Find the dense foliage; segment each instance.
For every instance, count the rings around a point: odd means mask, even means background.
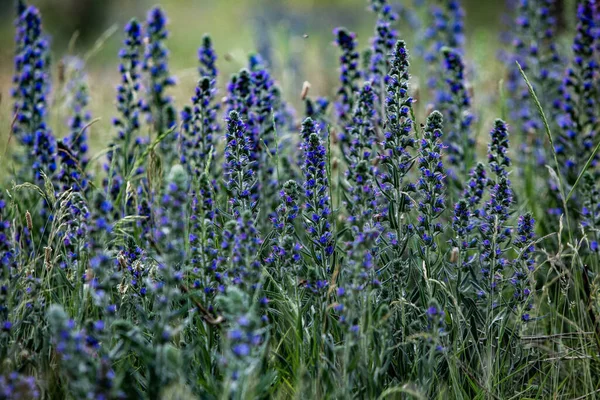
[[[18,0],[16,10],[11,160],[5,159],[0,208],[0,399],[241,398],[590,398],[600,394],[600,155],[600,8],[595,0],[579,0],[575,35],[570,50],[557,42],[555,0],[517,0],[510,31],[512,47],[502,53],[508,67],[498,119],[482,129],[469,82],[469,60],[464,48],[463,9],[459,0],[416,2],[415,9],[399,8],[385,0],[370,0],[368,9],[377,19],[369,49],[361,53],[356,35],[344,27],[332,31],[339,55],[339,82],[330,99],[310,97],[308,83],[302,91],[303,110],[294,110],[261,55],[249,55],[247,66],[229,78],[221,76],[211,36],[198,36],[198,85],[188,89],[190,100],[179,106],[168,92],[178,82],[169,70],[168,21],[161,7],[151,9],[144,24],[133,19],[124,27],[112,128],[106,149],[89,149],[88,132],[94,121],[83,61],[71,58],[61,60],[60,84],[55,85],[49,43],[37,9]],[[419,93],[412,86],[409,49],[397,28],[419,13],[426,15],[416,54],[427,62],[427,87]],[[69,110],[64,127],[50,116],[55,106]]]

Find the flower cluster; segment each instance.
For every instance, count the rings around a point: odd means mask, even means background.
[[[445,47],[457,50],[459,54],[463,54],[464,38],[464,11],[459,0],[443,0],[441,5],[436,5],[432,6],[430,11],[432,19],[424,34],[425,41],[427,45],[425,56],[425,61],[428,63],[430,72],[428,79],[428,87],[432,92],[434,105],[439,106],[443,101],[445,91],[443,88],[444,85],[439,78],[441,70],[441,50]]]
[[[357,104],[352,116],[353,124],[347,128],[348,142],[348,149],[344,148],[344,155],[349,167],[345,176],[349,185],[346,204],[351,223],[361,227],[370,220],[373,212],[376,208],[376,200],[375,195],[376,185],[374,181],[374,170],[372,166],[372,150],[376,139],[375,122],[375,92],[369,83],[365,83],[359,94]]]
[[[488,149],[488,162],[493,173],[498,177],[507,176],[507,172],[506,168],[510,167],[511,161],[507,154],[509,145],[507,125],[503,120],[497,119],[494,124],[494,128],[490,133],[491,140]]]
[[[21,5],[17,18],[16,52],[12,94],[14,101],[13,111],[17,117],[13,129],[15,135],[25,147],[27,153],[33,150],[38,132],[45,135],[48,128],[46,127],[48,84],[49,80],[48,75],[49,62],[48,58],[49,46],[48,40],[43,36],[40,13],[36,7]]]
[[[389,58],[396,43],[398,34],[392,25],[398,18],[398,16],[387,2],[387,0],[380,0],[376,1],[372,1],[370,6],[371,10],[377,13],[378,17],[375,29],[375,35],[371,40],[371,44],[368,75],[367,76],[379,98],[380,93],[384,92],[383,80],[387,74],[389,66]]]
[[[304,162],[303,168],[304,176],[304,196],[306,200],[304,212],[305,227],[313,242],[312,248],[322,269],[321,273],[325,273],[329,267],[329,258],[334,250],[334,241],[331,224],[329,220],[331,211],[328,176],[326,168],[327,156],[325,148],[320,138],[315,124],[312,119],[308,118],[303,121],[302,127]]]
[[[69,135],[63,139],[63,143],[69,147],[73,155],[82,169],[85,169],[88,163],[87,155],[88,149],[88,125],[91,120],[91,114],[89,110],[90,101],[89,90],[85,77],[83,61],[76,59],[70,59],[65,63],[70,71],[70,80],[67,85],[68,107],[71,112],[68,122],[69,131]]]
[[[38,399],[40,396],[40,391],[33,376],[26,376],[16,372],[12,372],[6,376],[0,374],[0,398],[5,399],[23,400],[32,399]]]
[[[284,76],[269,46],[264,55],[230,57],[244,67],[230,78],[222,104],[217,99],[217,56],[209,35],[203,37],[197,54],[199,82],[187,88],[192,99],[180,107],[168,94],[175,81],[168,68],[166,16],[160,8],[152,8],[144,26],[133,20],[126,25],[120,59],[113,138],[106,150],[95,149],[105,167],[92,178],[88,147],[98,142],[89,133],[91,105],[82,63],[66,58],[58,80],[61,93],[51,93],[48,48],[38,11],[18,0],[14,91],[15,150],[22,149],[28,157],[14,157],[15,166],[29,168],[30,174],[8,170],[0,183],[0,398],[245,398],[296,397],[374,398],[397,392],[432,399],[458,393],[463,397],[531,397],[558,392],[581,399],[596,389],[589,379],[547,379],[547,370],[572,365],[589,367],[591,362],[556,356],[555,347],[592,355],[597,312],[600,217],[598,170],[595,159],[581,172],[598,140],[598,15],[595,0],[580,1],[573,62],[558,94],[555,75],[563,56],[555,40],[555,0],[520,0],[513,58],[522,60],[556,137],[560,190],[569,206],[564,222],[541,216],[555,200],[539,194],[549,180],[535,176],[538,150],[544,155],[540,122],[520,83],[510,95],[511,123],[517,126],[518,173],[513,174],[507,122],[495,119],[489,136],[476,146],[472,109],[489,119],[485,90],[474,103],[464,78],[469,59],[463,48],[463,13],[460,0],[438,0],[426,39],[432,42],[426,59],[435,87],[434,98],[412,86],[406,41],[396,39],[395,20],[409,21],[409,4],[393,8],[388,0],[370,0],[370,10],[377,14],[375,36],[368,51],[359,59],[356,35],[343,28],[334,30],[341,57],[335,98],[310,97],[308,80],[300,93],[302,122],[275,77]],[[556,346],[530,346],[542,334]],[[67,126],[60,127],[61,120],[47,115],[69,116]],[[304,63],[291,61],[293,72],[298,72]],[[492,99],[503,111],[507,99]],[[58,143],[50,132],[66,134]]]
[[[596,117],[598,88],[597,90],[599,64],[594,52],[595,44],[598,39],[595,12],[596,0],[586,0],[579,3],[577,16],[578,20],[577,31],[572,48],[574,57],[571,67],[567,68],[560,90],[561,98],[561,107],[563,114],[558,119],[559,135],[555,148],[556,153],[562,163],[562,172],[569,184],[573,184],[579,172],[589,157],[593,148],[599,119]]]
[[[199,65],[198,71],[201,78],[207,77],[211,80],[216,80],[218,73],[216,66],[217,56],[215,51],[214,51],[211,37],[207,34],[205,34],[202,39],[202,43],[198,51],[198,58],[200,66]]]
[[[520,145],[521,165],[526,161],[526,156],[530,154],[534,156],[535,165],[542,166],[546,163],[546,151],[541,131],[543,127],[535,105],[530,99],[528,90],[516,66],[515,61],[519,63],[531,82],[539,93],[544,93],[539,99],[550,121],[555,121],[558,116],[557,107],[554,103],[557,97],[561,79],[562,72],[560,68],[561,59],[556,41],[556,32],[557,20],[556,16],[557,0],[520,0],[517,6],[514,37],[512,43],[514,54],[509,59],[511,63],[508,78],[508,90],[518,94],[518,102],[511,100],[510,105],[513,117],[520,122],[520,133],[523,139]]]
[[[221,276],[217,270],[218,252],[217,246],[216,219],[217,212],[214,200],[214,195],[212,186],[206,173],[204,173],[199,177],[198,189],[192,193],[191,208],[189,241],[190,245],[192,271],[196,278],[194,282],[194,287],[202,289],[205,295],[211,299],[215,292],[219,289],[223,289],[218,279]]]
[[[485,190],[489,182],[484,164],[479,163],[470,171],[470,178],[465,189],[463,196],[467,202],[471,211],[475,212],[479,206],[483,198]]]
[[[215,135],[220,131],[220,127],[217,121],[217,115],[220,105],[215,103],[216,90],[214,87],[214,82],[208,76],[201,78],[196,87],[194,96],[192,98],[192,107],[185,107],[181,113],[182,127],[181,147],[182,145],[180,162],[188,166],[188,172],[197,174],[203,171],[207,166],[209,159],[214,158],[215,150]]]
[[[274,272],[278,275],[290,273],[297,276],[299,273],[299,268],[301,260],[301,245],[295,237],[295,227],[296,219],[300,216],[301,210],[299,202],[300,188],[299,184],[294,181],[286,181],[280,193],[280,204],[277,208],[276,213],[272,218],[273,225],[277,233],[276,237],[273,239],[271,251],[265,262],[273,267]]]
[[[238,214],[242,210],[253,210],[257,205],[255,201],[252,197],[252,193],[257,184],[257,179],[255,171],[255,162],[252,157],[252,149],[254,145],[251,138],[247,133],[246,128],[246,124],[241,120],[239,112],[231,111],[227,123],[225,157],[224,173],[226,181],[226,186],[231,195],[230,200],[234,213]]]
[[[57,171],[56,149],[56,141],[47,123],[47,115],[49,84],[48,70],[49,66],[49,43],[42,31],[41,17],[37,8],[31,6],[25,8],[21,7],[22,12],[18,15],[17,26],[17,40],[19,44],[16,47],[14,86],[13,90],[15,122],[13,128],[14,134],[25,148],[25,165],[29,166],[37,183],[43,185],[42,170],[50,177]]]
[[[69,81],[66,86],[67,105],[72,112],[68,120],[69,135],[57,143],[57,155],[60,162],[60,168],[57,174],[57,179],[61,182],[62,190],[84,191],[88,189],[90,176],[85,170],[88,164],[87,154],[88,150],[88,133],[91,116],[89,109],[89,90],[85,80],[84,67],[83,62],[77,58],[65,59],[65,74],[69,74]]]
[[[398,213],[403,213],[405,205],[410,206],[405,193],[409,192],[412,184],[406,184],[404,181],[413,164],[413,157],[409,151],[415,146],[415,140],[412,134],[413,130],[413,100],[409,92],[409,55],[404,41],[398,41],[395,46],[394,52],[389,73],[386,77],[385,124],[385,138],[383,144],[384,152],[379,156],[384,166],[379,174],[378,179],[387,197],[392,197]],[[392,223],[392,227],[400,221],[396,216],[392,216],[397,219]],[[387,214],[386,209],[381,212]]]
[[[448,156],[449,163],[459,171],[452,170],[451,173],[455,179],[466,177],[472,158],[471,153],[474,143],[471,133],[471,127],[473,120],[473,116],[471,113],[471,100],[465,84],[464,67],[460,53],[455,50],[448,48],[444,48],[442,52],[444,60],[446,90],[439,93],[444,95],[440,98],[440,107],[446,117],[446,124],[447,138],[445,142],[448,149]]]
[[[119,68],[121,79],[120,83],[117,87],[117,109],[119,116],[113,119],[113,124],[119,131],[107,155],[108,162],[104,167],[108,175],[104,182],[107,198],[107,209],[112,210],[113,206],[111,203],[123,196],[118,196],[127,188],[122,187],[124,180],[134,171],[135,148],[144,142],[136,136],[140,128],[140,112],[142,104],[139,96],[140,90],[140,53],[142,42],[142,31],[141,26],[136,20],[132,20],[125,26],[125,36],[124,45],[119,54],[121,61]],[[122,207],[118,206],[117,211]]]
[[[510,166],[510,161],[505,156],[508,149],[508,133],[504,121],[497,119],[490,134],[492,142],[488,149],[489,168],[496,174],[496,179],[489,179],[489,199],[480,212],[481,222],[479,228],[482,235],[480,260],[482,264],[481,271],[482,276],[488,281],[487,291],[493,300],[494,308],[498,303],[498,298],[502,292],[503,276],[510,264],[507,254],[513,230],[509,223],[510,213],[513,202],[513,193],[510,181],[505,166]]]
[[[428,117],[425,125],[423,137],[420,141],[418,164],[420,175],[417,185],[421,198],[418,202],[419,217],[416,228],[423,245],[432,250],[436,250],[435,237],[442,232],[442,224],[436,221],[445,208],[445,172],[442,160],[442,145],[441,140],[442,134],[443,118],[441,113],[434,111]]]
[[[355,34],[348,31],[344,28],[337,28],[334,31],[336,45],[341,49],[342,54],[340,57],[340,86],[337,92],[337,99],[335,106],[338,119],[342,126],[346,126],[350,121],[352,110],[354,109],[355,93],[358,89],[358,81],[361,75],[359,69],[359,55],[356,49],[357,45]]]
[[[259,186],[262,191],[261,198],[264,203],[276,197],[278,184],[274,166],[270,165],[269,158],[273,157],[277,152],[274,121],[280,112],[281,102],[280,94],[276,87],[275,83],[264,63],[263,59],[258,55],[254,55],[250,57],[250,66],[252,85],[252,96],[254,100],[252,109],[253,115],[253,126],[254,130],[253,135],[254,153],[259,157],[257,161],[261,165],[267,167],[259,169]]]
[[[513,274],[510,281],[513,287],[513,299],[516,303],[518,310],[521,314],[521,319],[526,322],[530,320],[531,316],[528,312],[532,309],[532,303],[531,299],[532,291],[532,283],[529,275],[534,271],[535,263],[534,253],[535,249],[533,241],[535,236],[534,231],[534,226],[535,222],[531,214],[529,213],[519,217],[516,233],[515,246],[519,253],[518,257],[514,261],[515,265]]]
[[[144,39],[145,47],[142,69],[148,74],[148,97],[143,107],[144,111],[149,114],[149,118],[153,125],[156,132],[160,134],[174,126],[176,122],[175,117],[175,112],[172,106],[172,98],[164,93],[168,87],[175,85],[175,80],[170,74],[168,67],[168,51],[164,43],[168,36],[166,15],[160,7],[154,7],[148,13],[146,24],[146,34]]]
[[[165,261],[171,264],[180,264],[185,258],[185,237],[187,213],[186,214],[187,197],[187,193],[189,186],[189,178],[183,166],[175,163],[171,168],[166,180],[166,186],[160,199],[160,206],[157,211],[157,215],[155,218],[157,222],[157,228],[153,237],[163,248]]]

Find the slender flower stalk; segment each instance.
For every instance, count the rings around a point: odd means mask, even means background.
[[[239,112],[231,111],[228,118],[227,123],[224,172],[225,176],[227,189],[230,193],[230,201],[232,209],[235,215],[239,215],[242,210],[255,210],[257,203],[253,198],[252,194],[257,184],[257,178],[254,165],[255,162],[252,157],[253,144],[252,139],[247,133],[246,124],[241,120]]]
[[[202,39],[202,43],[198,51],[198,58],[200,66],[198,68],[200,78],[208,77],[212,81],[216,81],[218,74],[218,70],[216,66],[217,55],[213,47],[212,39],[209,34],[205,34]]]
[[[496,177],[506,177],[509,172],[505,169],[510,167],[511,161],[507,154],[509,145],[508,134],[506,123],[502,120],[496,118],[494,125],[494,129],[490,132],[491,140],[488,149],[488,162],[491,169]]]
[[[330,219],[331,210],[328,177],[326,167],[327,157],[325,148],[320,138],[315,124],[312,119],[306,118],[302,125],[304,163],[303,167],[304,177],[304,196],[306,200],[304,208],[304,225],[311,243],[310,247],[317,263],[320,267],[318,274],[320,279],[326,278],[326,274],[330,273],[330,258],[334,250],[334,239]]]
[[[478,213],[479,208],[485,193],[485,191],[488,186],[489,180],[487,176],[487,172],[484,164],[478,163],[471,171],[469,180],[465,189],[463,196],[467,202],[470,210],[474,213]]]
[[[198,183],[198,189],[192,193],[189,240],[191,249],[191,263],[193,267],[193,273],[197,278],[194,282],[194,287],[202,289],[210,307],[217,292],[223,291],[219,278],[221,275],[218,269],[219,251],[217,244],[219,238],[216,221],[218,211],[215,204],[213,187],[206,172],[201,174]]]
[[[425,32],[425,41],[428,45],[425,54],[425,60],[429,67],[428,87],[432,92],[433,98],[432,100],[434,107],[439,107],[443,101],[445,96],[444,83],[437,78],[442,75],[442,48],[447,47],[456,50],[459,54],[463,54],[464,40],[464,11],[459,0],[441,0],[442,5],[434,5],[431,9],[432,20]]]
[[[442,51],[444,61],[446,90],[442,92],[445,93],[439,104],[446,118],[446,124],[447,138],[445,142],[448,152],[449,163],[452,167],[449,173],[456,181],[465,179],[472,163],[473,155],[471,150],[475,143],[470,132],[474,117],[471,113],[471,100],[465,84],[464,65],[459,52],[445,47]]]
[[[83,62],[78,59],[71,59],[66,62],[67,68],[70,69],[70,80],[66,86],[68,98],[67,105],[72,112],[68,121],[69,135],[63,139],[63,143],[67,145],[77,160],[81,168],[84,170],[88,162],[87,156],[88,148],[88,132],[87,126],[91,120],[89,88],[87,84]]]
[[[519,217],[516,232],[515,247],[519,253],[517,257],[513,262],[514,271],[509,283],[513,286],[513,300],[522,321],[527,322],[532,318],[529,312],[533,308],[532,297],[532,283],[530,277],[534,270],[535,266],[535,260],[534,256],[535,248],[533,241],[535,237],[534,228],[535,221],[530,213],[528,213]]]
[[[67,96],[67,103],[72,111],[68,121],[69,134],[57,144],[57,155],[60,161],[60,166],[57,177],[61,184],[63,190],[85,191],[89,189],[90,176],[86,169],[88,162],[87,154],[88,150],[87,130],[91,117],[89,109],[89,90],[85,81],[82,61],[78,59],[69,59],[65,63],[70,79],[66,86]]]
[[[282,102],[279,91],[276,87],[275,82],[263,61],[259,55],[254,55],[249,58],[254,102],[252,109],[254,130],[253,134],[254,154],[258,157],[257,162],[260,195],[262,207],[269,212],[276,208],[274,200],[279,187],[276,174],[276,167],[273,161],[278,150],[275,138],[275,131],[274,118],[280,117]]]
[[[290,180],[284,183],[280,194],[280,204],[277,209],[275,214],[271,219],[277,234],[272,241],[271,251],[266,260],[266,264],[271,266],[273,270],[274,276],[284,277],[287,273],[298,278],[300,271],[302,246],[296,238],[295,227],[296,220],[301,212],[299,201],[300,191],[300,187],[298,183]]]
[[[153,236],[154,240],[162,246],[166,264],[177,265],[184,261],[186,252],[185,245],[185,240],[188,198],[187,194],[189,186],[189,177],[183,166],[179,164],[175,164],[171,168],[166,180],[166,186],[160,199],[159,207],[156,211],[157,228]]]
[[[513,204],[513,192],[506,168],[510,166],[510,160],[506,155],[509,143],[508,134],[504,121],[497,119],[494,128],[490,133],[491,142],[488,148],[488,159],[490,168],[495,174],[495,179],[490,179],[490,198],[481,213],[482,222],[479,228],[484,238],[481,242],[482,247],[480,257],[481,265],[481,273],[488,283],[486,289],[492,309],[497,307],[502,290],[500,286],[503,280],[503,276],[510,263],[507,257],[508,245],[512,237],[512,228],[509,223],[510,211]]]
[[[554,0],[518,0],[514,27],[513,54],[509,59],[508,91],[516,94],[509,104],[513,118],[519,121],[520,134],[522,138],[520,145],[519,158],[522,167],[528,163],[540,167],[546,164],[547,152],[543,130],[543,126],[534,103],[516,65],[515,61],[519,63],[538,93],[544,93],[538,97],[551,125],[559,118],[560,110],[556,103],[559,93],[562,72],[561,65],[564,61],[558,51],[558,46],[556,42],[557,12],[558,2]]]
[[[377,14],[377,19],[374,36],[371,40],[371,47],[369,57],[364,60],[369,62],[368,77],[379,100],[376,104],[383,104],[385,97],[385,84],[384,79],[388,71],[390,58],[397,40],[398,33],[392,26],[394,22],[398,20],[398,16],[392,9],[386,0],[371,1],[370,9]]]
[[[47,123],[48,94],[50,78],[48,73],[49,65],[49,44],[42,32],[41,16],[37,8],[31,6],[22,10],[18,17],[16,39],[18,43],[16,47],[14,86],[12,93],[15,102],[13,109],[15,115],[14,134],[19,141],[25,148],[25,158],[22,163],[28,166],[28,171],[32,171],[36,181],[42,185],[41,171],[45,172],[47,176],[51,177],[57,169],[56,152],[56,141]]]
[[[441,143],[443,120],[442,114],[435,110],[428,116],[424,131],[424,135],[420,142],[420,147],[418,159],[418,164],[421,175],[417,184],[417,188],[420,194],[418,205],[419,214],[416,229],[425,249],[437,250],[436,238],[442,231],[441,223],[436,221],[445,208],[445,173],[442,158],[442,143]]]
[[[372,152],[376,137],[376,132],[375,92],[369,83],[365,83],[359,94],[358,102],[353,113],[353,123],[347,127],[348,147],[342,147],[345,151],[344,155],[348,166],[346,177],[349,187],[346,194],[346,206],[349,216],[349,222],[361,230],[365,223],[369,223],[377,207],[376,196],[376,185],[374,181],[375,170],[372,164],[373,160]]]
[[[340,86],[337,92],[337,98],[335,105],[338,120],[341,126],[346,126],[350,123],[352,110],[354,109],[355,98],[355,94],[358,90],[358,81],[361,75],[359,69],[359,54],[356,49],[357,45],[355,34],[348,31],[344,28],[336,28],[333,32],[336,38],[335,43],[340,49],[342,53],[340,57]]]
[[[198,83],[195,89],[195,93],[192,99],[192,107],[185,107],[181,114],[182,125],[181,136],[181,155],[180,160],[182,164],[186,165],[188,169],[188,173],[197,175],[201,173],[205,170],[210,159],[214,159],[216,155],[216,135],[220,132],[220,127],[217,121],[217,114],[220,108],[220,104],[215,103],[216,90],[214,87],[214,81],[205,76]],[[212,163],[209,169],[213,170]]]
[[[105,189],[107,196],[106,211],[114,210],[124,214],[124,203],[119,205],[113,204],[119,197],[124,200],[125,196],[121,195],[127,188],[122,186],[131,175],[138,174],[142,170],[134,171],[136,155],[144,141],[137,136],[140,129],[140,112],[142,104],[139,97],[140,87],[140,54],[142,42],[142,35],[141,26],[136,20],[132,20],[125,26],[125,38],[123,47],[120,52],[121,63],[119,69],[121,80],[117,88],[117,108],[118,116],[113,119],[113,124],[118,130],[117,135],[114,139],[107,156],[108,162],[104,167],[108,175],[104,182]]]
[[[402,256],[411,233],[405,217],[411,206],[410,195],[415,189],[414,184],[408,181],[408,175],[414,163],[414,156],[410,153],[415,146],[413,130],[414,122],[412,118],[414,99],[410,96],[409,79],[409,55],[404,41],[400,40],[396,43],[389,73],[385,78],[386,86],[385,114],[383,150],[379,155],[382,167],[377,172],[377,184],[383,194],[382,203],[379,207],[378,216],[388,228],[385,236],[389,239],[394,253],[393,257],[399,261]]]
[[[558,119],[559,131],[559,136],[555,146],[555,150],[563,169],[562,174],[570,185],[574,184],[576,178],[589,157],[594,145],[599,121],[596,113],[598,106],[598,92],[596,78],[600,67],[594,52],[594,47],[597,39],[594,15],[596,6],[595,0],[586,0],[579,3],[577,15],[578,19],[577,31],[572,48],[574,57],[571,67],[567,68],[560,90],[563,115]],[[593,159],[593,166],[597,164],[597,159]]]
[[[169,53],[165,43],[168,36],[166,15],[160,7],[154,7],[148,13],[146,24],[145,46],[143,64],[142,68],[148,75],[147,99],[143,104],[143,109],[147,114],[150,122],[155,130],[158,134],[162,133],[171,128],[176,124],[176,114],[173,107],[172,98],[164,93],[168,88],[175,85],[175,80],[170,74],[168,66],[168,59]],[[172,141],[167,140],[162,150],[170,153],[169,147],[172,147]]]

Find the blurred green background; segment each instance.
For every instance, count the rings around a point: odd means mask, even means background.
[[[287,99],[297,104],[302,82],[306,80],[312,82],[311,95],[331,96],[335,89],[338,51],[333,44],[332,28],[342,25],[357,33],[361,50],[367,48],[374,29],[375,15],[367,10],[367,0],[174,0],[162,1],[132,0],[29,0],[29,4],[37,5],[42,11],[44,29],[52,38],[52,48],[55,68],[59,59],[70,53],[86,58],[92,97],[92,111],[94,116],[103,118],[91,131],[91,143],[106,143],[105,136],[110,129],[110,123],[118,63],[117,53],[121,43],[123,26],[132,16],[144,21],[147,10],[159,3],[168,14],[170,37],[168,41],[171,71],[178,79],[178,86],[172,92],[179,106],[188,102],[197,78],[197,50],[204,32],[211,33],[219,57],[218,66],[220,70],[219,86],[223,87],[230,74],[245,66],[248,53],[258,50],[269,60],[273,73],[282,87]],[[500,35],[506,25],[506,0],[466,0],[464,4],[466,11],[466,55],[470,81],[473,87],[477,108],[485,108],[494,97],[504,73],[504,64],[497,57],[501,48]],[[0,0],[0,91],[2,95],[0,122],[4,128],[10,122],[10,103],[8,96],[12,71],[13,41],[13,0]],[[423,32],[402,18],[397,25],[401,37],[407,41],[410,49],[414,49],[417,42],[416,37]],[[426,70],[417,57],[413,57],[413,87],[418,90],[426,78],[419,73]],[[401,4],[406,7],[413,7],[414,0],[390,0],[391,4]],[[56,112],[56,118],[66,119],[66,110]]]

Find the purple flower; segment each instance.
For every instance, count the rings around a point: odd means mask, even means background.
[[[356,49],[357,45],[355,34],[348,31],[344,28],[336,28],[333,33],[336,37],[335,42],[342,52],[339,62],[340,64],[340,86],[337,91],[337,100],[335,104],[338,119],[344,127],[351,121],[351,113],[354,108],[355,98],[355,94],[358,90],[358,80],[361,76],[358,65],[359,59],[359,55]]]
[[[448,157],[450,164],[458,170],[450,173],[457,178],[465,178],[472,158],[471,151],[475,142],[471,134],[471,127],[473,120],[473,116],[471,113],[471,100],[465,84],[464,67],[460,53],[458,51],[448,48],[443,48],[442,53],[444,58],[445,78],[446,88],[443,96],[440,102],[440,105],[446,118],[445,124],[447,133],[446,146],[448,150]]]
[[[419,218],[417,229],[425,246],[435,250],[437,246],[433,238],[438,234],[435,221],[440,215],[445,208],[445,171],[441,160],[442,146],[441,140],[443,119],[441,113],[434,111],[428,116],[424,130],[424,134],[419,152],[418,162],[418,166],[421,173],[421,177],[418,182],[417,187],[420,193],[420,201],[418,202]]]
[[[312,240],[314,251],[323,273],[328,269],[328,259],[334,249],[334,244],[329,217],[331,210],[328,179],[326,168],[326,150],[316,130],[316,125],[312,119],[308,118],[303,122],[302,128],[304,161],[303,170],[305,178],[304,188],[306,201],[305,206],[305,212],[306,216],[317,215],[316,220],[309,217],[305,219],[305,227]]]
[[[578,21],[576,33],[572,48],[573,52],[573,58],[572,65],[566,69],[560,91],[560,103],[563,114],[559,122],[559,136],[556,141],[555,150],[558,158],[562,165],[562,173],[569,184],[573,184],[584,164],[590,156],[594,146],[598,120],[597,113],[598,106],[597,102],[598,88],[596,77],[600,71],[598,62],[593,51],[599,40],[597,33],[598,28],[597,23],[598,19],[595,15],[597,5],[595,0],[585,0],[578,3],[577,19]],[[593,161],[592,165],[595,166],[598,162],[598,155]]]
[[[365,71],[365,77],[369,79],[373,86],[377,99],[381,97],[380,89],[389,67],[389,59],[397,39],[398,33],[391,25],[399,18],[397,14],[393,12],[389,4],[387,4],[387,0],[376,0],[371,3],[371,10],[377,13],[377,21],[375,29],[375,35],[371,39],[370,57],[368,61],[368,71]]]
[[[488,162],[492,171],[498,177],[503,176],[507,176],[506,168],[510,167],[511,161],[507,154],[509,145],[508,134],[506,123],[500,119],[495,119],[494,127],[490,133],[491,140],[488,149]]]
[[[161,8],[157,6],[151,9],[148,13],[146,24],[145,47],[143,63],[143,69],[148,75],[147,98],[143,104],[143,109],[148,115],[149,120],[152,124],[156,133],[160,134],[173,127],[176,123],[176,116],[171,97],[164,93],[167,88],[175,85],[175,80],[170,74],[168,67],[168,57],[169,53],[164,43],[168,36],[166,16]],[[161,148],[169,155],[173,150],[173,139],[174,135],[170,135],[161,142]]]
[[[256,204],[255,199],[251,198],[251,194],[254,190],[257,184],[257,178],[255,172],[255,166],[256,162],[253,156],[253,150],[254,145],[251,136],[247,134],[246,125],[241,119],[239,113],[235,111],[231,111],[227,121],[226,144],[224,155],[225,159],[224,172],[227,188],[230,193],[230,200],[233,211],[237,214],[243,210],[253,210]]]
[[[215,64],[217,59],[216,53],[214,50],[211,37],[207,34],[205,34],[202,39],[202,44],[198,50],[198,58],[200,66],[199,65],[198,71],[201,78],[208,77],[212,81],[216,80],[218,73],[218,71]]]

